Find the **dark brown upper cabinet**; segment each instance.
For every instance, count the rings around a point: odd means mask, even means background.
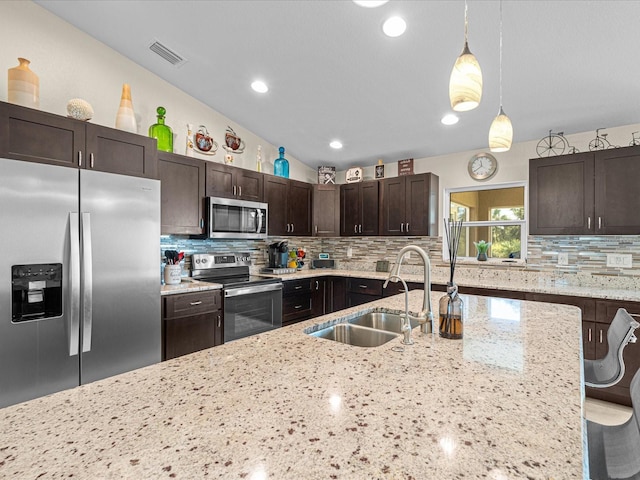
[[[204,160],[163,152],[158,152],[158,178],[161,182],[161,234],[185,234],[200,235],[205,233],[205,206],[204,202],[206,169]]]
[[[437,236],[438,192],[439,178],[431,173],[403,176],[381,180],[380,204],[381,208],[381,235],[420,236]]]
[[[338,185],[332,184],[319,184],[313,186],[313,231],[312,235],[320,237],[336,237],[340,235],[340,189]]]
[[[378,235],[379,229],[379,181],[367,181],[365,182],[345,184],[340,186],[340,234],[343,236],[351,236]]]
[[[573,154],[555,157],[531,159],[529,163],[529,235],[634,235],[640,233],[640,218],[637,214],[640,209],[640,197],[636,194],[637,180],[640,176],[640,146],[634,146]]]
[[[206,196],[213,197],[233,198],[251,201],[262,202],[264,198],[263,195],[263,189],[264,175],[261,173],[239,168],[211,162],[206,162]]]
[[[269,206],[268,232],[269,236],[279,235],[310,236],[312,231],[312,184],[270,175],[265,175],[264,182],[264,200]]]
[[[6,158],[78,168],[83,168],[112,173],[151,178],[157,178],[157,153],[156,140],[151,138],[56,115],[16,105],[0,102],[0,155]]]

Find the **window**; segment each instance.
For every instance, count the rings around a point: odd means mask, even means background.
[[[445,189],[445,217],[464,221],[457,253],[459,257],[475,257],[477,253],[474,243],[483,240],[492,243],[486,256],[501,259],[524,259],[526,251],[526,211],[525,201],[526,195],[524,182],[511,184]],[[444,259],[448,258],[447,245],[443,245]]]

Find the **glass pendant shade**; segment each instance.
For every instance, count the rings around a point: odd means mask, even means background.
[[[481,101],[483,84],[481,68],[475,56],[470,51],[466,41],[461,55],[457,59],[455,63],[450,77],[449,92],[451,106],[454,111],[468,111],[477,107]]]
[[[508,116],[503,111],[501,106],[498,115],[496,116],[491,125],[489,135],[489,146],[491,152],[504,152],[509,150],[512,144],[513,132],[512,124]]]

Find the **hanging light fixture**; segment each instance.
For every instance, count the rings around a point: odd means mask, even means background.
[[[465,22],[464,31],[465,39],[463,51],[456,61],[451,74],[449,88],[449,93],[451,106],[454,111],[468,111],[477,107],[481,101],[482,93],[482,73],[478,61],[468,48],[468,25],[467,4],[465,0]]]
[[[489,146],[491,152],[504,152],[509,150],[512,144],[513,132],[512,124],[508,116],[504,113],[502,105],[502,0],[500,0],[500,43],[499,84],[500,107],[498,114],[492,122],[489,133]]]

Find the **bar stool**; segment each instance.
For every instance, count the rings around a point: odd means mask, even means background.
[[[633,333],[640,325],[625,309],[619,308],[607,332],[608,350],[604,358],[592,360],[584,359],[584,372],[585,386],[597,388],[606,388],[615,385],[623,378],[625,371],[623,356],[624,349],[628,343],[635,343],[637,339]]]
[[[633,377],[630,387],[631,400],[633,411],[632,416],[624,424],[608,426],[587,420],[587,431],[590,479],[595,480],[625,479],[632,480],[640,480],[640,369]]]

